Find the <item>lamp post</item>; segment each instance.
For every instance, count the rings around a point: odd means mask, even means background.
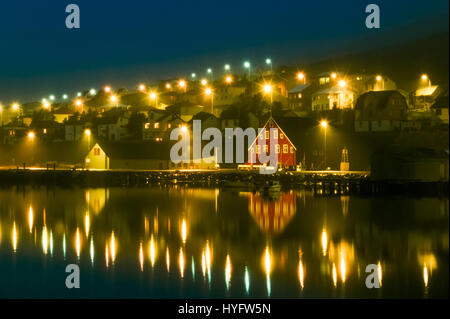
[[[328,122],[326,120],[322,120],[320,124],[321,126],[324,130],[324,157],[325,171],[327,168],[327,132]]]
[[[266,61],[266,65],[270,65],[270,70],[272,71],[273,70],[272,67],[272,62],[271,58],[266,58],[265,63]]]
[[[423,74],[421,77],[421,80],[425,82],[429,81],[428,82],[428,86],[431,87],[431,81],[428,75],[427,74]]]
[[[248,69],[248,77],[250,81],[251,73],[251,65],[249,61],[245,61],[244,64],[244,68]]]
[[[154,101],[154,105],[156,109],[158,107],[157,103],[158,105],[157,98],[157,94],[155,92],[151,92],[149,96],[152,101]]]
[[[211,113],[214,114],[214,96],[213,92],[211,88],[206,88],[205,90],[205,94],[206,96],[211,98]]]
[[[306,78],[304,73],[303,72],[299,72],[298,74],[297,72],[297,80],[302,81],[304,85],[305,83],[306,85]]]
[[[34,132],[33,131],[29,131],[31,132],[28,132],[27,136],[31,143],[32,144],[31,147],[32,154],[31,159],[31,164],[34,164],[35,159],[33,158],[35,157],[34,150],[34,143],[35,137],[36,137]]]
[[[209,74],[211,82],[213,79],[213,73],[212,68],[208,68],[207,70],[207,74]]]

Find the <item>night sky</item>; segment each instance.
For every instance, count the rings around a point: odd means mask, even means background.
[[[376,39],[402,40],[430,32],[448,29],[449,0],[377,0],[315,1],[263,0],[254,1],[186,0],[142,1],[136,0],[119,1],[105,0],[45,0],[13,1],[0,1],[0,102],[6,103],[15,100],[22,101],[41,98],[50,94],[71,94],[92,87],[100,87],[104,84],[133,87],[140,82],[175,76],[185,76],[193,71],[202,76],[207,67],[212,67],[219,74],[227,62],[240,71],[244,60],[249,59],[253,64],[262,63],[266,57],[272,57],[275,66],[281,64],[299,65],[335,54],[341,54],[365,49],[354,39],[364,39],[375,34],[381,35]],[[381,30],[365,28],[365,6],[370,3],[377,3],[381,9]],[[65,26],[65,7],[71,3],[79,4],[81,12],[81,28],[69,30]]]

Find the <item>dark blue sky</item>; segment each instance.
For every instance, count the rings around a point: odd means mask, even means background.
[[[234,68],[241,68],[244,59],[250,59],[253,64],[262,62],[266,56],[273,59],[274,65],[281,64],[299,65],[334,54],[365,49],[357,45],[352,45],[355,41],[378,33],[393,41],[419,35],[413,27],[409,33],[408,25],[418,26],[423,25],[424,32],[438,28],[448,28],[449,0],[370,0],[366,1],[354,0],[337,1],[331,0],[297,1],[287,0],[229,1],[213,0],[160,0],[156,1],[136,0],[119,1],[105,0],[45,0],[13,1],[0,1],[0,102],[19,100],[39,99],[50,94],[73,94],[79,90],[102,86],[105,82],[116,86],[134,86],[139,82],[174,76],[182,76],[195,72],[200,74],[210,66],[220,72],[225,62],[231,63]],[[381,30],[365,29],[365,5],[375,3],[381,7]],[[71,3],[79,4],[81,12],[81,29],[71,30],[65,28],[65,6]]]

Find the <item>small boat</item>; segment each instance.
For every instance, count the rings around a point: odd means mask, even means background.
[[[261,187],[261,191],[267,193],[271,193],[280,192],[281,190],[281,184],[277,181],[268,181]]]

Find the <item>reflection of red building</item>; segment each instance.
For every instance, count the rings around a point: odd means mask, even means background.
[[[279,199],[273,200],[264,199],[261,195],[251,193],[248,195],[249,205],[249,212],[261,229],[270,233],[280,233],[284,229],[296,212],[296,199],[295,194],[291,192],[292,193],[282,193]]]
[[[278,156],[278,167],[296,167],[296,148],[285,133],[279,126],[271,116],[264,126],[265,130],[261,132],[249,147],[249,159],[255,156],[256,161],[253,165],[261,165],[259,158],[259,154],[270,154],[271,149],[271,139],[275,145],[273,148]],[[272,133],[271,129],[275,129]]]

